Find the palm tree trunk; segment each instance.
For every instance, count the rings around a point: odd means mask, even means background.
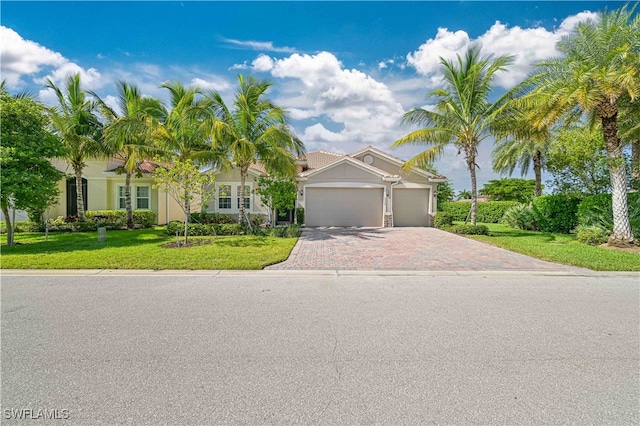
[[[631,230],[628,212],[625,164],[618,135],[617,122],[617,113],[610,117],[605,117],[601,116],[603,131],[607,154],[607,160],[611,183],[612,197],[613,222],[613,233],[609,239],[609,244],[620,245],[627,245],[633,242],[634,238]]]
[[[0,203],[0,207],[4,215],[5,219],[7,238],[7,246],[14,246],[14,231],[12,222],[10,216],[8,203],[4,202]]]
[[[541,151],[537,150],[534,155],[533,160],[534,165],[535,181],[535,189],[534,196],[537,197],[542,196],[541,170],[542,168],[542,155]]]
[[[86,222],[84,207],[83,189],[82,182],[82,168],[75,168],[76,190],[76,194],[77,210],[78,222]]]
[[[476,168],[475,159],[475,155],[467,155],[467,163],[469,168],[471,179],[471,191],[472,195],[471,200],[471,224],[475,226],[476,225],[477,211],[477,192],[476,173],[475,166]]]
[[[132,229],[134,228],[132,208],[131,185],[131,172],[125,171],[126,175],[125,176],[125,198],[126,204],[127,226],[128,229]]]
[[[631,170],[632,184],[634,189],[640,191],[640,138],[632,142],[632,151]]]
[[[244,201],[245,195],[245,184],[248,171],[248,166],[242,166],[240,170],[240,188],[238,194],[240,206],[239,209],[239,223],[242,224],[244,223],[246,214],[245,209]],[[247,226],[249,225],[247,222]]]

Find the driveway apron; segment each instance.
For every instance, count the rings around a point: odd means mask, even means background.
[[[264,268],[271,270],[390,270],[453,271],[545,271],[587,271],[583,269],[544,261],[516,253],[433,228],[304,228],[302,235],[286,261]]]

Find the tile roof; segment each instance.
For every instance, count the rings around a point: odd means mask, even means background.
[[[330,152],[322,151],[315,151],[313,152],[308,152],[306,155],[307,165],[308,169],[315,169],[323,166],[343,157],[345,155]]]
[[[158,165],[145,158],[138,166],[140,170],[144,173],[153,173]],[[117,172],[123,168],[125,162],[121,159],[111,158],[109,161],[108,168],[107,172]]]

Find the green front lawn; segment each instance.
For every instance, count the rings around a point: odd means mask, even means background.
[[[0,267],[4,269],[210,269],[233,269],[240,270],[261,269],[266,266],[286,260],[298,238],[284,238],[249,236],[195,237],[191,240],[204,239],[212,240],[212,243],[189,247],[175,248],[162,248],[162,244],[175,241],[175,237],[166,237],[161,228],[129,231],[108,231],[106,242],[97,242],[97,232],[79,233],[50,233],[48,242],[42,233],[22,233],[16,234],[17,245],[13,247],[2,246],[0,257]],[[6,245],[6,236],[2,234],[0,241]]]
[[[575,236],[570,234],[546,233],[518,230],[499,224],[485,224],[493,235],[489,236],[467,235],[467,237],[512,251],[553,262],[582,267],[594,270],[605,271],[640,271],[640,254],[636,254],[608,249],[596,246],[590,246],[576,241]]]

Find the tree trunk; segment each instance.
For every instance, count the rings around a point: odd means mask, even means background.
[[[76,194],[77,210],[78,222],[86,222],[84,207],[83,189],[82,182],[82,168],[75,168],[76,188]]]
[[[632,145],[631,173],[632,183],[634,189],[640,192],[640,139],[634,140],[631,145]]]
[[[241,224],[245,223],[246,212],[244,204],[245,192],[245,184],[248,171],[248,166],[242,166],[240,170],[241,174],[240,179],[240,188],[238,192],[239,204],[240,202],[239,211],[239,223]],[[247,226],[249,225],[247,221]]]
[[[471,224],[475,226],[476,225],[477,211],[477,193],[476,172],[475,155],[467,155],[467,163],[469,168],[471,179],[471,195],[472,193],[471,202]]]
[[[190,210],[191,204],[190,195],[189,191],[185,189],[185,204],[184,208],[185,214],[185,238],[184,240],[185,246],[188,242],[188,224],[190,221]]]
[[[7,237],[7,246],[14,246],[14,231],[12,222],[10,217],[8,204],[3,202],[0,206],[5,218],[5,222]]]
[[[134,228],[133,215],[132,203],[131,190],[131,172],[125,171],[126,175],[125,176],[125,192],[126,212],[127,228],[130,230]]]
[[[607,154],[607,162],[611,181],[612,199],[613,221],[613,232],[609,239],[610,244],[623,246],[631,244],[634,239],[631,229],[628,212],[625,163],[622,152],[617,126],[617,112],[611,116],[601,116],[603,132]]]
[[[534,165],[535,181],[535,189],[534,196],[537,197],[542,196],[541,170],[542,168],[542,155],[541,151],[537,150],[534,155],[533,160]]]

